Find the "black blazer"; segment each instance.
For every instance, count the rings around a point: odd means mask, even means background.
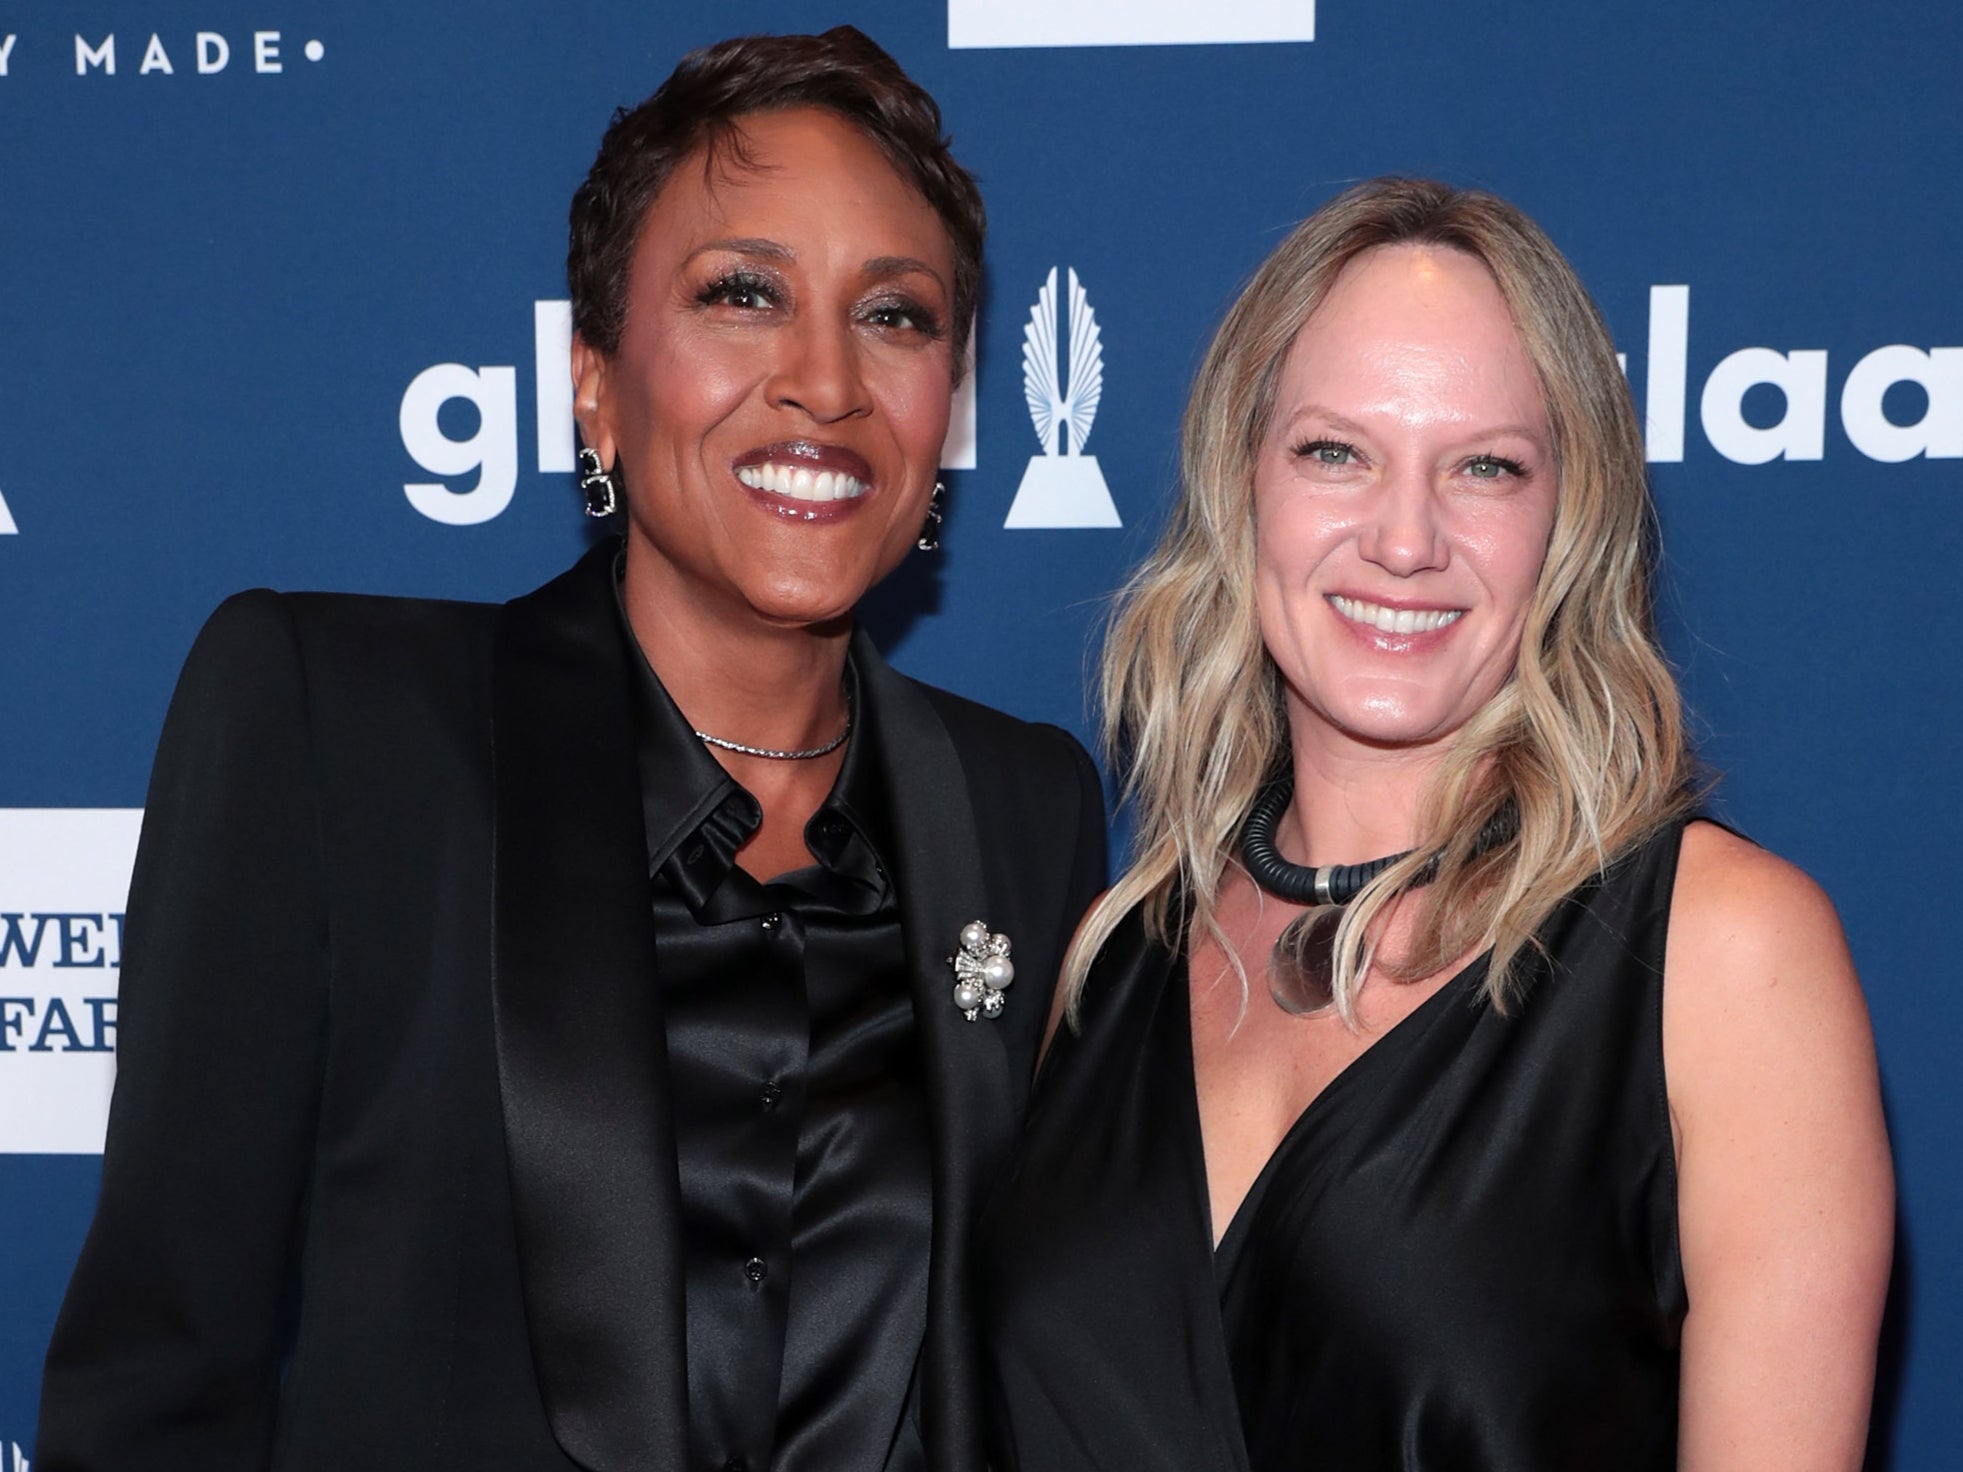
[[[165,722],[127,911],[118,1061],[100,1203],[56,1327],[45,1375],[36,1471],[166,1469],[682,1469],[687,1409],[677,1180],[624,646],[612,601],[609,547],[535,593],[503,606],[255,591],[224,604],[196,643]],[[981,1413],[965,1261],[973,1207],[1015,1131],[1063,948],[1105,870],[1103,808],[1096,773],[1076,741],[900,677],[858,636],[863,721],[876,724],[895,812],[895,871],[931,1097],[934,1207],[929,1318],[912,1400],[933,1467],[979,1472]],[[962,925],[979,917],[1012,938],[1018,978],[1002,1017],[970,1024],[953,1007],[948,959]]]

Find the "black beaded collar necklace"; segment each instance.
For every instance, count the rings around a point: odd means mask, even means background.
[[[1298,1016],[1317,1016],[1333,1008],[1333,943],[1344,909],[1372,881],[1415,851],[1410,850],[1357,864],[1310,867],[1293,863],[1280,856],[1275,844],[1276,827],[1293,796],[1293,776],[1281,776],[1261,791],[1242,829],[1239,855],[1258,888],[1287,902],[1311,907],[1307,914],[1284,928],[1270,955],[1268,978],[1271,995],[1283,1010]],[[1517,811],[1510,802],[1480,831],[1473,854],[1483,854],[1512,837],[1517,830]],[[1428,884],[1436,875],[1440,855],[1435,855],[1415,876],[1414,885]]]
[[[1409,855],[1410,850],[1358,864],[1308,867],[1283,859],[1275,845],[1275,830],[1293,795],[1293,777],[1282,777],[1270,783],[1258,797],[1241,831],[1241,857],[1252,878],[1265,891],[1293,904],[1344,907],[1372,880]]]

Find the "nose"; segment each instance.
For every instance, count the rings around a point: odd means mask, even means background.
[[[780,355],[765,390],[772,407],[801,411],[819,424],[828,424],[870,413],[871,403],[862,368],[858,343],[848,325],[828,323],[805,317],[788,326],[780,335]]]
[[[1441,523],[1441,508],[1429,477],[1414,467],[1394,471],[1379,482],[1359,538],[1359,549],[1364,559],[1401,578],[1446,567],[1451,548]]]

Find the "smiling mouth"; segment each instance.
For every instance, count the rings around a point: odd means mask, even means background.
[[[731,469],[743,487],[774,500],[768,505],[800,520],[830,520],[867,495],[873,484],[873,469],[863,456],[845,446],[795,438],[761,446],[738,456]]]
[[[767,461],[760,464],[740,466],[735,471],[738,480],[747,487],[799,501],[814,502],[851,501],[863,496],[867,488],[866,482],[846,472],[775,461]]]
[[[1360,599],[1331,594],[1327,600],[1343,618],[1388,634],[1408,634],[1432,632],[1447,626],[1463,616],[1463,609],[1395,609]]]

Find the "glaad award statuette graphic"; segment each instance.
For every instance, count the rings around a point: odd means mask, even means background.
[[[1004,525],[1008,529],[1118,528],[1122,523],[1095,457],[1082,452],[1094,420],[1102,390],[1102,358],[1099,328],[1075,270],[1068,270],[1068,379],[1064,380],[1058,331],[1057,270],[1052,267],[1025,328],[1024,381],[1026,399],[1042,452],[1030,459]]]

